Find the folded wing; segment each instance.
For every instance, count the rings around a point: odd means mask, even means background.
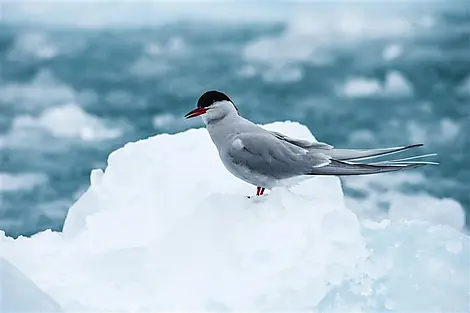
[[[330,145],[295,139],[276,132],[256,134],[241,134],[236,137],[228,154],[232,162],[242,165],[254,172],[275,177],[279,179],[287,178],[299,175],[334,175],[338,176],[363,175],[398,171],[420,167],[425,165],[438,163],[423,161],[410,161],[436,155],[432,154],[421,155],[398,159],[368,163],[361,163],[356,161],[369,159],[393,154],[422,146],[422,144],[379,149],[335,149]]]
[[[228,155],[232,162],[248,169],[253,172],[279,179],[282,179],[305,174],[311,171],[315,168],[327,165],[331,162],[330,157],[325,154],[313,152],[309,150],[278,139],[267,133],[249,133],[239,135],[234,138],[233,143],[229,148]]]

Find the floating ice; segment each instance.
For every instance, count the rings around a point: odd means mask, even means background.
[[[383,92],[388,95],[395,96],[407,96],[413,93],[413,88],[411,84],[400,72],[396,71],[391,71],[387,74],[383,88]]]
[[[457,88],[457,93],[466,96],[470,96],[470,74]]]
[[[375,141],[376,136],[374,134],[371,130],[367,129],[359,129],[351,132],[349,136],[348,141],[356,146],[358,146],[365,143],[368,144]]]
[[[303,77],[303,72],[301,68],[297,66],[284,66],[278,67],[276,66],[271,68],[263,74],[263,80],[270,83],[292,83],[300,81]]]
[[[39,117],[28,116],[20,116],[15,118],[12,126],[13,130],[22,129],[39,128],[57,137],[68,138],[80,138],[83,140],[90,141],[108,139],[119,137],[122,133],[119,129],[107,127],[103,121],[96,117],[87,113],[77,104],[70,103],[65,105],[46,109]]]
[[[437,123],[421,124],[416,121],[410,121],[406,123],[406,129],[412,142],[419,142],[433,144],[440,144],[445,145],[451,143],[458,138],[458,136],[461,132],[461,128],[459,124],[454,120],[449,118],[443,118]]]
[[[434,224],[451,226],[457,229],[463,229],[465,225],[465,213],[462,206],[457,201],[448,198],[444,199],[439,199],[426,194],[416,195],[394,195],[389,210],[389,218],[396,220],[426,220]],[[413,208],[411,211],[408,203],[413,203]]]
[[[130,66],[129,71],[133,75],[144,77],[153,77],[168,74],[172,69],[171,63],[175,58],[179,58],[183,56],[186,56],[190,49],[184,39],[178,36],[175,36],[168,39],[166,43],[162,45],[153,42],[145,45],[143,49],[143,54]]]
[[[348,96],[353,97],[363,97],[379,93],[382,87],[378,81],[373,79],[359,78],[355,78],[347,81],[343,88],[343,93]]]
[[[240,77],[244,78],[248,78],[256,76],[258,71],[253,65],[245,65],[237,71],[237,75]]]
[[[342,93],[349,97],[355,97],[359,98],[371,96],[402,96],[402,97],[411,95],[413,92],[413,88],[411,84],[402,74],[397,71],[391,71],[387,73],[384,83],[379,82],[378,80],[365,78],[353,78],[347,81],[342,88]]]
[[[405,185],[416,187],[422,185],[426,178],[419,172],[403,172],[401,173],[392,173],[385,175],[373,175],[362,177],[348,177],[343,179],[344,184],[348,187],[365,195],[361,199],[349,198],[347,200],[348,207],[355,211],[359,216],[370,218],[376,220],[387,218],[394,220],[404,220],[408,221],[413,220],[426,221],[431,224],[440,225],[447,225],[460,230],[464,228],[465,224],[465,212],[461,204],[453,199],[447,198],[440,199],[423,192],[410,195],[403,193],[401,188]]]
[[[8,83],[4,85],[0,85],[0,103],[17,106],[18,104],[27,109],[33,109],[39,107],[44,107],[59,104],[66,102],[74,101],[76,97],[75,91],[69,86],[59,80],[48,70],[41,70],[36,75],[29,83],[22,84],[14,83]]]
[[[392,45],[388,45],[383,51],[382,54],[382,58],[387,61],[390,61],[395,59],[402,55],[403,51],[403,47],[401,45],[397,44],[390,44]]]
[[[16,36],[13,46],[8,53],[8,59],[13,60],[21,59],[21,60],[33,57],[39,59],[49,59],[53,58],[59,54],[59,51],[57,47],[45,33],[35,32],[28,32],[24,33],[21,33]]]
[[[368,6],[352,5],[346,9],[340,9],[324,6],[316,6],[310,4],[297,4],[289,14],[285,14],[285,28],[281,33],[255,39],[247,44],[243,51],[244,58],[249,62],[269,65],[284,66],[299,62],[324,64],[333,62],[336,47],[365,39],[408,36],[413,29],[404,12],[397,12],[390,7],[388,11],[369,11]],[[398,53],[392,50],[392,57]]]
[[[171,126],[177,122],[177,118],[173,115],[169,113],[165,113],[158,115],[154,116],[153,121],[153,126],[156,128],[171,128]]]
[[[129,70],[130,74],[142,77],[154,77],[166,74],[171,70],[171,66],[166,62],[160,58],[156,58],[153,56],[143,56],[138,59],[130,66]]]
[[[191,126],[193,126],[201,122],[196,119],[188,120],[184,119],[183,115],[178,117],[170,113],[163,113],[157,115],[153,117],[152,123],[154,128],[162,132],[174,132],[180,130],[186,129]]]
[[[345,206],[339,178],[331,177],[313,178],[290,190],[281,188],[270,191],[267,197],[247,199],[246,195],[253,194],[255,188],[235,178],[225,170],[205,129],[193,129],[176,135],[160,135],[129,144],[111,154],[105,172],[93,171],[89,190],[70,209],[62,233],[45,231],[28,238],[3,238],[1,254],[55,300],[66,311],[130,311],[137,312],[160,311],[314,311],[353,310],[383,311],[384,306],[406,310],[439,308],[443,311],[464,311],[468,303],[468,237],[447,226],[432,227],[427,224],[395,221],[363,227],[357,217]],[[300,138],[313,139],[307,128],[295,123],[275,123],[265,127]]]
[[[17,191],[22,190],[20,191],[30,190],[38,186],[44,185],[44,184],[48,183],[48,178],[46,174],[40,173],[25,173],[15,174],[0,172],[0,192],[10,192]]]

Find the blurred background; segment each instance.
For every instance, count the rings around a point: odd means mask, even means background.
[[[440,165],[403,173],[344,179],[347,204],[358,214],[373,219],[397,215],[434,220],[463,228],[470,202],[470,2],[394,2],[390,1],[342,2],[207,2],[34,2],[16,1],[3,3],[0,10],[0,227],[10,236],[29,235],[44,229],[60,230],[69,207],[88,187],[91,168],[105,168],[108,154],[128,142],[163,133],[176,133],[192,127],[202,127],[201,121],[185,121],[182,116],[194,106],[199,96],[208,89],[217,89],[228,94],[244,116],[258,123],[288,120],[298,121],[308,126],[317,139],[341,147],[372,148],[424,143],[423,153],[438,152]]]

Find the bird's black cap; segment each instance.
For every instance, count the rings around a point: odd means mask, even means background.
[[[213,90],[204,93],[199,99],[197,103],[197,107],[199,108],[203,108],[207,107],[211,105],[215,102],[222,101],[228,101],[232,102],[230,98],[225,94],[221,92]]]

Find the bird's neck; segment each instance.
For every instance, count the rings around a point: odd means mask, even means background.
[[[219,119],[214,119],[206,122],[206,126],[212,140],[218,149],[223,146],[223,144],[230,140],[230,138],[241,132],[241,126],[244,120],[242,117],[237,114],[229,114]]]

